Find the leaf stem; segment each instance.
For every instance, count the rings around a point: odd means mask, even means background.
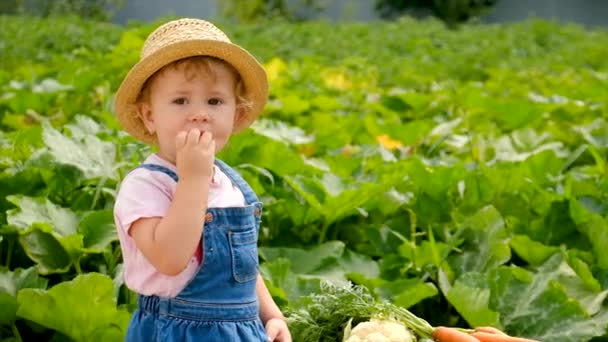
[[[74,266],[77,273],[79,275],[83,274],[80,264],[80,258],[79,258],[74,262]]]
[[[8,240],[8,244],[7,253],[6,262],[5,266],[9,269],[10,269],[10,264],[12,257],[13,250],[15,241],[15,239],[11,238],[10,239],[6,239]]]
[[[327,231],[330,224],[328,220],[324,220],[323,226],[322,226],[318,241],[318,244],[321,244],[325,242]]]
[[[22,342],[23,341],[18,329],[15,324],[14,321],[12,325],[11,324],[11,329],[13,333],[15,338],[20,342]]]
[[[103,187],[105,184],[107,180],[107,177],[103,176],[105,177],[101,177],[96,187],[96,188],[93,200],[91,206],[90,210],[94,210],[96,206],[102,191]]]

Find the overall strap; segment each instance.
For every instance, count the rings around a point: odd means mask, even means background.
[[[156,164],[141,164],[136,168],[144,168],[153,171],[159,171],[164,173],[171,177],[176,183],[178,181],[178,177],[176,173],[170,169],[164,166]]]
[[[246,181],[242,177],[238,172],[224,162],[218,159],[215,159],[215,165],[219,167],[222,172],[232,181],[233,185],[235,185],[239,188],[243,195],[245,199],[246,203],[250,205],[258,202],[258,199],[254,192]]]

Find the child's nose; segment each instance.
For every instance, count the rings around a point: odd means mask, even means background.
[[[203,108],[198,108],[194,110],[193,111],[190,116],[190,121],[197,122],[204,122],[209,120],[209,115],[207,110]]]

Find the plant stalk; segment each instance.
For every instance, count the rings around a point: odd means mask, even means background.
[[[8,244],[7,253],[6,262],[5,266],[9,269],[10,269],[10,265],[12,257],[14,246],[15,240],[11,238],[10,239],[6,239],[8,240]]]
[[[15,338],[20,342],[23,342],[22,338],[17,327],[16,326],[14,322],[11,326],[11,329]]]

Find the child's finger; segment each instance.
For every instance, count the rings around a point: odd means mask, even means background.
[[[279,331],[278,330],[277,328],[271,325],[269,325],[268,324],[266,333],[268,338],[268,341],[274,341],[277,336]]]
[[[210,149],[212,153],[213,153],[217,152],[215,151],[216,147],[215,140],[212,139],[209,144],[209,151]]]
[[[201,133],[200,132],[198,129],[192,129],[188,131],[187,141],[186,144],[192,146],[198,144]]]
[[[184,131],[180,131],[176,136],[175,141],[176,149],[179,149],[185,145],[187,137],[188,132]]]
[[[213,136],[211,132],[205,131],[206,132],[202,132],[199,142],[199,144],[206,146],[208,146],[213,140]]]

